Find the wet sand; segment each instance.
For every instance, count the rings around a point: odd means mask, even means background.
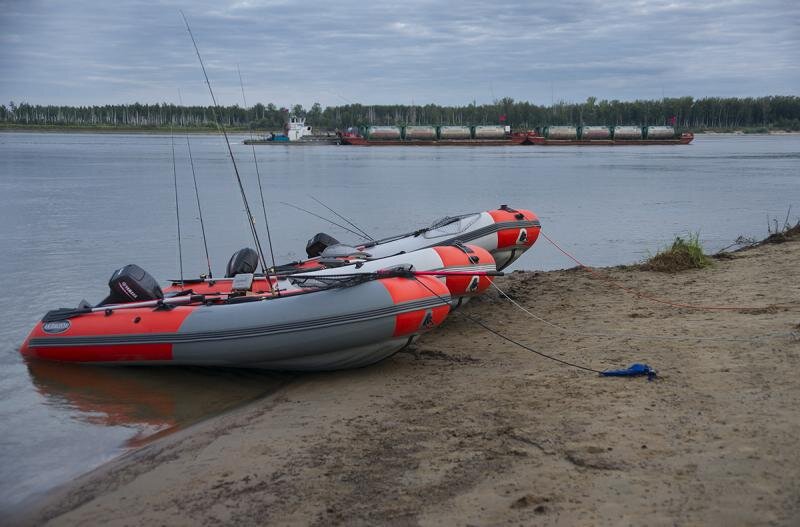
[[[497,283],[534,314],[570,330],[568,334],[529,317],[494,292],[453,314],[442,328],[423,337],[415,347],[372,367],[354,371],[301,376],[270,396],[156,442],[96,470],[55,493],[35,511],[33,522],[57,525],[378,525],[531,525],[795,525],[800,514],[800,340],[786,334],[800,332],[800,241],[764,245],[716,262],[713,268],[669,275],[626,268],[604,269],[604,273],[631,287],[680,302],[749,307],[738,311],[709,311],[671,307],[630,296],[581,270],[513,273]],[[488,325],[543,352],[596,369],[624,367],[633,362],[645,362],[659,370],[659,379],[601,377],[547,360],[504,341],[475,325],[464,314],[479,318]],[[751,339],[740,341],[633,339],[632,335]],[[575,333],[625,333],[615,337],[580,336]],[[765,340],[752,337],[781,334]]]

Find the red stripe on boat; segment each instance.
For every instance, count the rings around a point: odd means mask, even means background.
[[[168,360],[172,360],[172,345],[159,343],[151,344],[120,344],[110,345],[46,346],[29,347],[30,338],[46,338],[56,343],[63,338],[66,344],[70,337],[140,335],[155,333],[176,333],[185,319],[197,306],[179,306],[167,311],[150,308],[118,309],[107,315],[102,311],[70,318],[68,329],[58,334],[50,334],[44,331],[42,322],[38,323],[19,351],[24,355],[29,357],[60,361],[93,362],[102,362]]]
[[[135,344],[133,345],[101,345],[66,347],[40,347],[23,349],[23,353],[29,357],[57,361],[80,362],[121,362],[162,360],[167,361],[172,360],[172,344]]]

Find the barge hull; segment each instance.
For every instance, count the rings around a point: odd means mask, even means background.
[[[448,139],[426,140],[415,140],[411,139],[401,140],[371,140],[358,136],[341,136],[341,144],[355,146],[510,146],[527,144],[528,138],[524,133],[501,139]]]
[[[502,146],[525,145],[554,146],[637,146],[660,145],[686,145],[692,142],[695,136],[691,133],[685,133],[673,139],[551,139],[531,133],[527,135],[521,134],[515,134],[510,137],[502,139],[454,139],[420,140],[398,139],[372,140],[359,136],[351,136],[343,135],[340,140],[342,145],[361,146]]]
[[[695,136],[691,133],[684,133],[680,137],[672,139],[601,139],[594,140],[562,139],[550,139],[536,135],[528,135],[528,144],[546,146],[624,146],[669,145],[686,145],[692,142]]]

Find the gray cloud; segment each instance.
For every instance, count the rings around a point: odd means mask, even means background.
[[[236,64],[240,65],[251,102],[342,104],[346,102],[463,104],[475,99],[480,103],[502,95],[547,104],[551,99],[582,100],[589,96],[624,99],[688,95],[739,96],[798,93],[800,70],[795,57],[800,45],[800,4],[793,1],[676,0],[671,2],[606,0],[585,2],[481,1],[438,2],[419,0],[387,3],[341,0],[334,2],[297,2],[277,0],[257,0],[174,2],[76,0],[70,1],[0,1],[0,100],[26,100],[33,103],[82,104],[176,101],[179,87],[187,103],[207,104],[201,73],[177,9],[185,8],[220,100],[226,104],[241,103]]]

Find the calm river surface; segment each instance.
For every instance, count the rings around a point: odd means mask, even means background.
[[[9,509],[151,438],[275,390],[287,377],[265,373],[192,369],[110,369],[23,362],[16,350],[32,326],[50,308],[76,305],[83,297],[95,303],[104,297],[112,270],[136,262],[160,280],[178,277],[171,144],[169,135],[0,133],[0,286],[5,300],[0,311],[0,511]],[[303,258],[306,239],[322,230],[344,241],[356,241],[347,232],[282,204],[286,201],[328,217],[333,216],[308,196],[318,197],[375,237],[413,230],[445,215],[490,209],[502,204],[531,209],[540,216],[545,232],[591,265],[632,263],[670,242],[675,236],[697,231],[709,252],[727,246],[740,235],[762,238],[767,234],[767,217],[784,219],[791,204],[793,222],[800,213],[800,136],[700,136],[690,146],[602,147],[365,148],[328,146],[256,146],[277,261]],[[224,144],[219,136],[192,136],[191,141],[214,271],[221,274],[231,253],[252,244]],[[197,276],[205,267],[185,136],[175,137],[186,276]],[[517,269],[549,269],[573,266],[542,239],[516,264]],[[259,226],[263,224],[251,149],[235,137],[234,148]]]

